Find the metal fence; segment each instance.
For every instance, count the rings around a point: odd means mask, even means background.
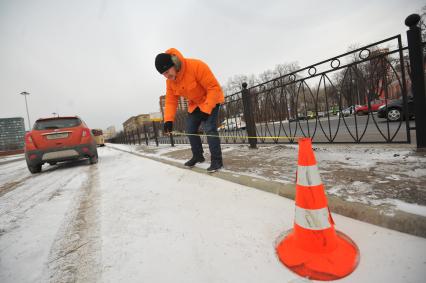
[[[311,137],[314,142],[369,143],[410,142],[410,123],[408,114],[404,119],[394,122],[387,117],[379,118],[377,114],[378,107],[382,105],[386,106],[396,99],[402,99],[406,110],[407,104],[407,89],[411,84],[407,64],[406,48],[402,47],[400,36],[395,36],[317,63],[261,84],[245,89],[240,92],[227,97],[222,116],[224,120],[228,119],[236,121],[240,115],[242,102],[245,94],[249,102],[254,121],[257,140],[262,143],[281,143],[294,142],[297,137]],[[246,130],[235,127],[229,131],[234,138],[225,137],[222,142],[229,142],[246,141]]]
[[[218,130],[222,143],[249,143],[254,147],[258,143],[293,143],[300,137],[311,137],[315,143],[410,143],[415,127],[414,121],[410,120],[414,114],[412,108],[412,73],[410,68],[408,48],[402,46],[401,36],[397,35],[328,59],[260,84],[248,87],[243,83],[241,91],[225,97],[225,101],[219,112]],[[186,136],[161,136],[162,123],[154,124],[150,129],[139,129],[132,133],[123,133],[118,139],[127,143],[141,143],[141,135],[147,144],[150,138],[155,139],[156,143],[189,143]],[[186,113],[181,111],[176,114],[174,129],[184,133]],[[398,109],[399,113],[392,112],[393,104],[399,101],[402,106]],[[420,40],[417,44],[422,45]]]

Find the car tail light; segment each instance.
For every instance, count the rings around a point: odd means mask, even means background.
[[[82,137],[86,137],[90,136],[90,130],[86,128],[84,129],[83,129],[82,133]]]
[[[32,160],[38,157],[37,156],[36,154],[31,154],[29,158],[31,159],[29,160]]]
[[[88,153],[89,152],[89,148],[85,147],[82,148],[83,152]]]
[[[36,149],[36,146],[30,134],[31,133],[27,133],[25,137],[25,142],[27,150],[32,150]]]

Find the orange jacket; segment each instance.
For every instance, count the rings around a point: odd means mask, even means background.
[[[219,103],[224,103],[224,94],[217,80],[207,65],[200,60],[187,58],[184,58],[178,50],[171,48],[165,52],[176,56],[181,60],[181,68],[177,75],[176,80],[171,80],[167,79],[166,83],[167,87],[165,106],[164,121],[174,121],[178,102],[179,95],[187,99],[188,103],[188,112],[192,113],[198,106],[202,112],[210,114],[213,108]]]

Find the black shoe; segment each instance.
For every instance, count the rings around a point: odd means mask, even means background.
[[[202,156],[198,156],[196,157],[192,157],[189,161],[185,162],[185,164],[184,165],[188,167],[192,167],[197,163],[201,163],[205,161],[205,158]]]
[[[207,168],[207,172],[212,173],[217,171],[222,168],[223,168],[223,164],[222,161],[212,161],[210,166],[211,167]]]

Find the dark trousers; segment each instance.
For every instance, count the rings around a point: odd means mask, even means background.
[[[211,155],[211,160],[214,160],[222,162],[222,154],[221,149],[220,140],[217,129],[217,121],[219,109],[220,105],[218,104],[212,111],[210,115],[204,122],[204,126],[203,127],[205,132],[208,136],[207,139]],[[201,116],[199,111],[194,111],[193,113],[189,113],[187,120],[187,133],[192,134],[197,134],[201,123],[203,122],[203,117]],[[200,136],[190,135],[188,136],[190,143],[193,156],[203,156],[203,151],[202,144]]]

